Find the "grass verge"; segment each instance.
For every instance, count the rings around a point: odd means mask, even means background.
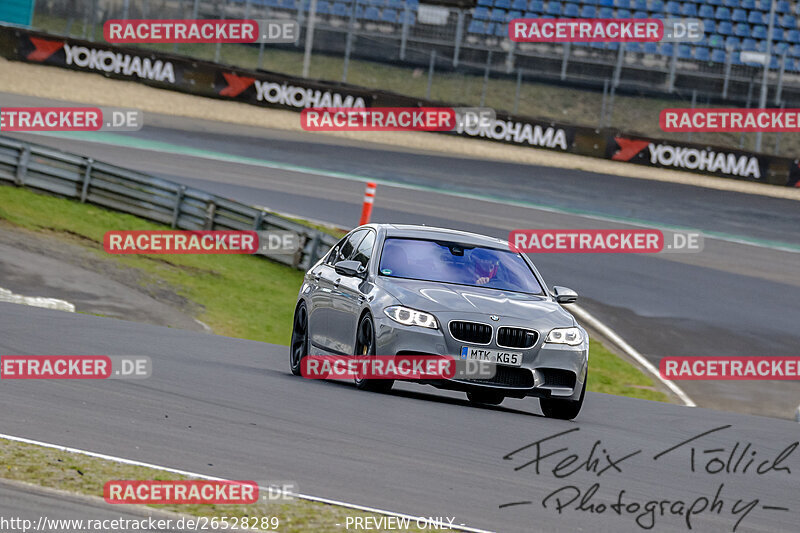
[[[80,494],[102,498],[104,484],[110,480],[178,480],[191,478],[149,468],[123,464],[112,461],[19,442],[0,439],[0,477]],[[299,499],[262,501],[248,505],[222,505],[214,504],[192,505],[153,505],[147,506],[166,511],[210,518],[217,517],[258,518],[259,524],[264,517],[276,517],[279,525],[274,530],[289,533],[300,533],[309,531],[328,532],[341,532],[347,517],[380,517],[378,515],[342,507]],[[413,527],[403,531],[417,532],[423,530]],[[120,511],[124,512],[127,505],[119,505]]]

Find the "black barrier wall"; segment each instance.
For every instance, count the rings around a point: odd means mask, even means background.
[[[13,60],[51,65],[80,71],[97,73],[110,78],[134,81],[157,87],[208,97],[234,100],[267,107],[296,110],[312,107],[471,107],[467,105],[427,101],[380,90],[373,90],[353,85],[300,78],[262,70],[249,70],[203,61],[193,60],[183,56],[68,38],[20,28],[0,25],[0,55]],[[800,179],[798,160],[719,147],[637,136],[613,130],[567,124],[497,112],[496,119],[491,126],[458,129],[450,134],[656,167],[785,186],[798,186]]]

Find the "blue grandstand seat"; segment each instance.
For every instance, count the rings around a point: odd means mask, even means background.
[[[641,43],[637,42],[633,41],[635,42],[627,42],[626,45],[626,51],[631,52],[640,52],[642,51],[642,47]]]
[[[631,18],[631,14],[630,10],[626,9],[617,9],[615,14],[616,18]]]
[[[681,59],[693,59],[692,52],[690,45],[685,44],[681,44],[678,48],[678,57]]]
[[[392,8],[398,11],[403,11],[406,5],[404,1],[402,0],[388,0],[387,7],[388,7]]]
[[[580,15],[580,17],[585,18],[594,18],[596,14],[596,10],[595,6],[591,5],[584,5],[581,10]]]
[[[795,44],[790,47],[788,52],[790,56],[795,57],[800,57],[800,44]]]
[[[715,19],[720,20],[726,21],[730,20],[730,9],[726,7],[718,7],[715,12]]]
[[[262,3],[271,7],[279,7],[279,3],[278,0],[262,0]]]
[[[664,56],[672,56],[674,51],[673,46],[671,43],[662,43],[659,48],[659,53]]]
[[[731,23],[727,21],[723,21],[718,24],[717,28],[717,32],[722,35],[733,35],[733,28]]]
[[[368,3],[375,6],[379,8],[383,8],[387,4],[387,0],[369,0]]]
[[[651,0],[650,8],[649,11],[655,13],[664,11],[664,4],[663,0]]]
[[[476,5],[490,7],[493,5],[493,1],[491,0],[478,0]]]
[[[600,49],[600,50],[604,49],[604,43],[600,42],[592,42],[588,44],[591,48]]]
[[[734,34],[738,37],[742,37],[742,38],[750,36],[750,32],[749,27],[746,23],[738,23],[734,28]]]
[[[680,15],[680,5],[677,1],[672,0],[666,3],[665,10],[668,14],[675,15]]]
[[[755,0],[742,0],[741,3],[741,7],[749,11],[751,10],[755,10],[756,8],[756,4]]]
[[[721,36],[717,34],[714,34],[709,37],[709,46],[713,48],[723,48],[724,46],[724,40]]]
[[[479,34],[484,33],[485,24],[481,21],[477,20],[472,20],[468,27],[468,33]]]
[[[279,7],[287,9],[295,9],[295,4],[294,0],[279,0]]]
[[[381,20],[384,22],[393,23],[397,23],[398,18],[396,10],[387,8],[382,11],[381,16]]]
[[[786,40],[791,43],[800,43],[800,31],[794,29],[792,30],[788,30],[786,37]]]
[[[331,12],[331,5],[329,2],[325,1],[319,1],[317,7],[317,13],[322,14],[330,14]]]
[[[696,47],[694,53],[694,58],[701,61],[710,61],[711,57],[710,53],[709,48],[703,47]]]
[[[527,0],[514,0],[511,6],[514,10],[525,11],[527,10]]]
[[[730,61],[732,65],[743,65],[743,64],[740,58],[740,53],[737,51],[733,51],[730,55]]]
[[[637,11],[633,13],[633,18],[641,19],[648,18],[649,16],[646,11]]]
[[[764,24],[765,20],[760,11],[752,10],[747,18],[747,22],[754,25]]]
[[[643,48],[645,53],[650,54],[657,54],[658,52],[658,45],[654,42],[646,42]]]
[[[739,38],[732,36],[728,36],[725,41],[725,47],[728,48],[735,49],[739,49],[741,45],[741,42]]]
[[[757,41],[757,43],[756,50],[760,52],[766,52],[767,47],[767,43],[764,39],[764,41]]]
[[[630,0],[615,0],[614,4],[616,8],[629,9],[631,8],[631,4]]]
[[[757,44],[755,40],[751,38],[745,38],[747,39],[743,39],[741,45],[741,49],[745,51],[755,51],[757,47]]]
[[[608,7],[605,7],[601,8],[598,14],[597,18],[613,18],[613,12],[612,8]]]
[[[483,33],[486,35],[493,35],[495,32],[495,28],[496,24],[492,22],[487,22]]]
[[[489,20],[489,11],[487,7],[483,6],[479,6],[475,8],[473,14],[473,18],[480,20]]]
[[[738,8],[740,4],[739,0],[723,0],[723,5],[732,9],[734,8]]]
[[[744,10],[740,9],[734,9],[734,10],[731,17],[734,22],[741,22],[739,23],[747,22],[748,17],[746,12]]]
[[[613,7],[614,5],[614,0],[599,0],[598,3],[601,7]]]
[[[557,16],[561,15],[561,11],[562,7],[561,3],[551,0],[547,6],[547,14],[554,15],[552,16]]]
[[[359,17],[367,20],[378,21],[380,20],[380,13],[377,7],[371,6],[365,9],[362,17]]]
[[[718,63],[726,63],[726,52],[721,49],[713,49],[711,56],[711,61]]]
[[[605,48],[609,50],[615,50],[615,51],[619,49],[619,43],[617,42],[607,42],[609,43],[605,43]]]
[[[544,3],[540,0],[531,0],[529,4],[528,10],[534,12],[540,13],[544,13]]]
[[[777,2],[776,11],[779,13],[789,13],[791,12],[791,8],[789,2],[785,0],[780,0]]]
[[[332,14],[336,16],[343,17],[349,16],[349,11],[347,7],[344,3],[337,2],[333,5]]]
[[[537,18],[541,15],[540,14],[528,11],[526,11],[524,15],[524,18]]]
[[[698,15],[703,18],[709,19],[714,17],[714,8],[708,4],[704,4],[699,7]]]
[[[787,14],[782,17],[780,21],[782,27],[787,28],[797,28],[797,23],[796,18],[792,15]]]
[[[576,18],[580,16],[580,9],[578,5],[573,3],[567,3],[564,7],[564,11],[563,15],[567,17]]]
[[[495,31],[494,35],[498,37],[508,37],[508,27],[507,25],[499,24],[499,23],[495,25]]]
[[[410,5],[408,11],[399,11],[398,23],[405,24],[407,20],[409,26],[414,25],[416,21],[416,17],[415,13],[411,9]]]
[[[767,27],[762,25],[758,25],[753,27],[752,32],[752,37],[756,39],[767,39]]]
[[[773,48],[776,54],[781,55],[787,51],[789,47],[789,44],[785,42],[779,42],[774,44],[774,48]]]
[[[784,38],[785,34],[785,30],[784,30],[780,28],[773,28],[773,42],[783,41],[787,40]]]
[[[723,0],[708,0],[707,4],[714,6],[719,6],[723,5]]]
[[[516,10],[507,12],[505,22],[509,22],[514,19],[521,18],[522,18],[522,12],[520,11],[514,11]]]
[[[765,13],[769,13],[771,8],[771,0],[758,0],[757,6],[758,7],[756,8]]]
[[[495,0],[494,2],[494,6],[500,8],[505,9],[509,9],[511,6],[510,0]]]
[[[504,22],[505,20],[506,13],[504,10],[497,8],[493,8],[490,14],[490,20],[496,22]]]
[[[641,11],[647,11],[648,9],[647,0],[634,0],[633,7],[633,9]]]
[[[691,17],[697,17],[697,9],[695,4],[691,3],[686,3],[682,5],[680,14],[684,16]]]

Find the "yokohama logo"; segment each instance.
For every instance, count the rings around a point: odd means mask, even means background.
[[[526,144],[539,147],[567,149],[566,133],[564,129],[551,127],[543,128],[539,125],[533,125],[526,123],[511,121],[495,120],[492,126],[481,125],[469,126],[458,125],[456,133],[487,138],[519,144]]]
[[[146,57],[134,56],[105,50],[91,49],[80,46],[73,46],[64,43],[67,65],[108,73],[121,74],[127,76],[132,76],[162,82],[167,81],[174,84],[175,80],[174,68],[171,62],[154,61]]]
[[[719,173],[742,177],[751,177],[757,179],[761,178],[759,165],[756,157],[743,155],[739,156],[731,153],[717,152],[685,147],[677,147],[665,144],[654,145],[651,142],[648,146],[650,153],[650,163],[670,167]]]
[[[258,102],[259,101],[298,108],[319,107],[367,107],[363,98],[329,91],[324,91],[278,83],[261,81],[255,81]]]

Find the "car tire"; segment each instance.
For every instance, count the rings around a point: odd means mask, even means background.
[[[356,331],[355,356],[376,356],[376,341],[374,323],[371,315],[367,313],[360,320]],[[388,392],[394,384],[394,380],[388,379],[361,379],[356,377],[354,381],[357,388],[361,390],[376,392]]]
[[[305,302],[301,302],[296,308],[293,320],[293,326],[289,352],[291,372],[298,377],[302,374],[301,368],[303,359],[308,355],[309,348],[308,337],[308,325],[309,323],[307,310]]]
[[[498,405],[504,401],[505,397],[503,394],[493,391],[469,391],[467,395],[469,402],[475,404]]]
[[[571,420],[575,418],[581,410],[584,399],[588,376],[584,381],[580,396],[578,400],[555,399],[548,399],[544,398],[540,399],[540,406],[543,413],[546,417],[551,418],[565,420]]]

